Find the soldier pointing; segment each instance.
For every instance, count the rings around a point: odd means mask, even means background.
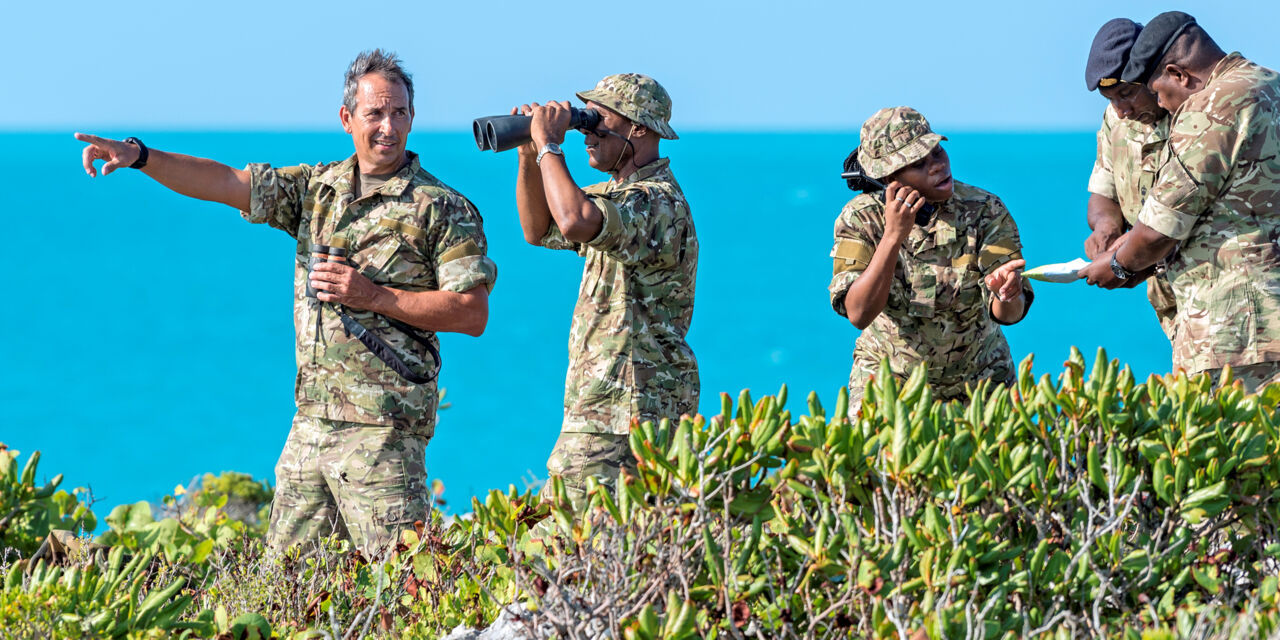
[[[135,167],[179,194],[236,207],[247,221],[279,228],[297,240],[294,307],[297,355],[296,416],[276,469],[277,485],[267,538],[278,547],[334,533],[347,534],[362,548],[375,552],[396,539],[399,529],[425,517],[428,504],[423,449],[434,433],[438,395],[434,376],[439,365],[437,331],[481,335],[488,319],[488,293],[496,278],[496,267],[487,256],[480,215],[469,201],[425,171],[406,146],[414,115],[412,79],[394,55],[375,50],[359,54],[347,71],[339,120],[355,146],[355,155],[341,162],[275,168],[259,163],[240,170],[209,160],[151,149],[135,138],[118,141],[82,134],[84,168],[91,177],[99,174],[93,162],[103,160],[103,176],[123,167]]]

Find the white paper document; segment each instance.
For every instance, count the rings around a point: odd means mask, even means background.
[[[1023,272],[1024,276],[1031,279],[1048,282],[1059,283],[1072,282],[1080,278],[1078,272],[1092,263],[1081,258],[1078,258],[1069,262],[1039,266]]]

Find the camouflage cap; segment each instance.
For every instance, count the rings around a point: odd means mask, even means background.
[[[948,139],[943,136],[933,133],[927,120],[917,111],[909,107],[883,108],[863,123],[860,134],[860,145],[857,159],[869,177],[882,178],[923,158],[941,141]]]
[[[672,104],[669,95],[661,85],[651,78],[641,74],[625,73],[606,76],[593,89],[577,93],[577,97],[583,100],[596,102],[653,131],[661,138],[670,139],[679,139],[668,123],[672,113]]]

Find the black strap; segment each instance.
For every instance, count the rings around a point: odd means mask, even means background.
[[[340,309],[337,309],[338,315],[346,331],[357,338],[372,353],[407,381],[416,384],[424,384],[437,378],[442,363],[438,350],[425,338],[420,335],[413,327],[391,318],[382,316],[389,324],[426,348],[435,364],[428,376],[424,376],[414,373],[386,342],[371,332],[355,319]]]

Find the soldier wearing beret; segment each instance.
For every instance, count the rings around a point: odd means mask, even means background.
[[[1168,138],[1169,113],[1158,105],[1156,96],[1141,83],[1126,82],[1120,79],[1132,47],[1142,27],[1128,18],[1116,18],[1103,25],[1094,38],[1085,71],[1086,88],[1091,91],[1097,90],[1108,102],[1097,137],[1097,151],[1095,163],[1088,185],[1089,196],[1087,219],[1092,232],[1085,243],[1086,256],[1091,260],[1107,250],[1115,248],[1118,239],[1138,222],[1138,213],[1154,181],[1158,160]],[[1163,268],[1158,268],[1148,277],[1133,278],[1128,286],[1135,286],[1146,280],[1148,298],[1167,337],[1173,340],[1176,303]]]
[[[634,463],[627,439],[633,421],[677,420],[696,411],[699,393],[698,365],[686,338],[692,318],[699,245],[689,207],[667,159],[659,156],[659,140],[678,138],[669,125],[672,109],[670,97],[656,81],[644,75],[629,73],[609,76],[577,96],[603,117],[597,129],[584,135],[590,166],[609,175],[611,179],[581,189],[571,176],[561,148],[570,119],[568,102],[523,105],[518,110],[531,117],[532,142],[520,147],[516,201],[526,241],[550,249],[575,251],[586,259],[569,338],[569,361],[561,433],[548,462],[548,471],[563,478],[570,500],[581,505],[588,476],[613,482],[622,467]]]
[[[1083,273],[1091,283],[1108,288],[1120,287],[1139,272],[1165,259],[1177,304],[1174,365],[1190,373],[1207,372],[1216,377],[1228,365],[1250,391],[1280,379],[1280,159],[1280,75],[1235,53],[1226,54],[1189,14],[1173,11],[1158,15],[1141,32],[1132,49],[1121,80],[1145,84],[1158,95],[1160,105],[1172,113],[1169,138],[1160,160],[1160,169],[1135,225],[1115,250],[1104,253]]]
[[[905,379],[919,363],[925,363],[936,399],[964,399],[966,385],[988,378],[1004,384],[1013,380],[1016,369],[1000,326],[1020,322],[1029,308],[1034,294],[1020,272],[1024,264],[1017,227],[1001,200],[989,192],[953,180],[949,158],[924,116],[910,107],[882,108],[862,125],[857,160],[865,174],[888,184],[884,192],[865,192],[846,203],[835,224],[833,251],[834,272],[828,288],[833,309],[863,331],[856,342],[849,384],[851,417],[860,410],[864,389],[886,359],[894,376]],[[916,214],[929,203],[937,208],[925,224],[916,224]]]
[[[102,175],[123,167],[135,167],[179,194],[234,206],[247,221],[279,229],[296,239],[294,310],[297,372],[295,391],[297,413],[278,463],[268,539],[275,548],[339,533],[367,552],[378,553],[399,540],[399,531],[426,517],[429,506],[423,452],[435,429],[438,393],[434,375],[438,331],[481,335],[488,320],[488,294],[496,278],[496,267],[487,256],[481,217],[472,203],[422,168],[418,156],[406,148],[414,114],[412,80],[395,55],[377,49],[360,53],[347,70],[339,119],[351,137],[356,153],[341,162],[280,167],[253,163],[241,171],[214,161],[147,148],[135,138],[119,141],[82,134],[84,170],[95,177],[94,161],[103,159]],[[413,379],[373,352],[347,321],[378,337]],[[307,268],[315,244],[343,249],[345,256]]]

